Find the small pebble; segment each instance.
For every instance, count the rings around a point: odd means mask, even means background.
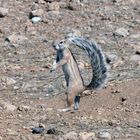
[[[34,17],[31,19],[34,24],[39,22],[43,20],[39,17]]]

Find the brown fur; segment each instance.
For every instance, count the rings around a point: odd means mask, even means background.
[[[67,87],[66,93],[67,97],[67,105],[68,109],[72,109],[71,108],[74,102],[75,96],[77,96],[81,94],[85,89],[85,86],[83,85],[83,81],[79,71],[79,69],[76,62],[73,57],[70,50],[67,47],[62,51],[61,52],[63,56],[56,64],[56,68],[60,67],[61,65],[63,68],[63,69],[65,76]],[[58,50],[57,53],[59,53]]]

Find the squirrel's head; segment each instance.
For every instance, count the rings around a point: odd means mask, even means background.
[[[56,50],[63,50],[69,47],[67,46],[69,45],[68,42],[68,40],[62,40],[58,43],[53,43],[53,48]]]

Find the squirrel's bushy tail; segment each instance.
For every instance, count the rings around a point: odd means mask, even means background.
[[[70,37],[69,36],[69,40],[75,45],[86,51],[89,57],[91,62],[92,70],[93,74],[91,82],[86,87],[86,89],[97,89],[103,86],[107,78],[107,66],[106,64],[104,55],[101,49],[94,43],[87,40],[86,39],[74,36]]]

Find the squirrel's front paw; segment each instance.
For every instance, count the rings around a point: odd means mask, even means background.
[[[56,68],[52,67],[50,71],[51,72],[55,71]]]
[[[55,71],[51,69],[50,72],[51,72]]]
[[[52,66],[51,70],[49,71],[51,72],[55,71],[56,67],[56,61],[55,61]]]

